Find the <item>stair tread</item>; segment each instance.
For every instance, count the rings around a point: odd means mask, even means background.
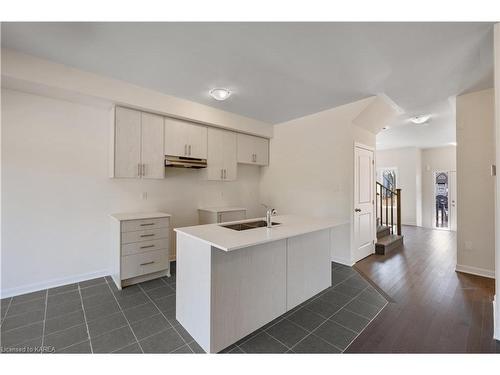
[[[377,240],[377,244],[386,246],[391,244],[404,238],[403,237],[402,235],[392,234],[393,235],[388,235],[381,238]]]
[[[380,225],[378,225],[377,228],[377,232],[381,232],[389,229],[390,231],[390,226]]]

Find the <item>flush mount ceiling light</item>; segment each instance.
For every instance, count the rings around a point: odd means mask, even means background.
[[[231,93],[231,91],[227,89],[223,88],[215,88],[211,90],[210,91],[209,93],[211,97],[218,101],[223,101],[230,97]]]
[[[411,119],[409,120],[415,124],[420,125],[425,123],[429,120],[431,116],[429,115],[420,115],[418,116],[417,116],[410,118]]]

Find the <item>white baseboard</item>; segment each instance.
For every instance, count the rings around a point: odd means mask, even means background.
[[[5,289],[0,290],[0,298],[6,298],[37,291],[41,290],[60,286],[83,281],[99,277],[103,277],[111,274],[108,269],[95,272],[69,277],[54,279],[48,281],[37,283],[30,284],[18,287],[11,288]]]
[[[333,256],[331,260],[333,262],[339,263],[347,266],[351,267],[356,263],[354,262],[353,262],[349,259],[342,258]]]
[[[495,271],[471,266],[461,265],[457,264],[455,269],[457,272],[461,272],[476,275],[494,279],[495,277]]]

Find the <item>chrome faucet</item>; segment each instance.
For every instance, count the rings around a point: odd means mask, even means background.
[[[277,213],[277,211],[275,209],[268,206],[264,204],[262,204],[265,208],[266,206],[266,218],[267,228],[272,228],[272,216],[276,215]]]

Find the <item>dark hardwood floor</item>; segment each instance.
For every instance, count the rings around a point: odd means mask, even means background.
[[[494,280],[486,278],[455,272],[456,258],[456,233],[452,232],[407,226],[403,227],[404,247],[394,251],[388,255],[371,255],[354,265],[357,270],[381,289],[392,300],[386,307],[349,347],[345,352],[358,353],[362,352],[381,353],[462,353],[466,352],[483,353],[500,352],[500,343],[493,339],[493,314]]]

